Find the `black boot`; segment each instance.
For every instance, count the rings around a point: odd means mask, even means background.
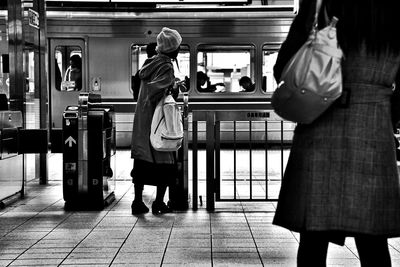
[[[160,202],[154,201],[152,205],[152,212],[155,216],[156,215],[167,213],[171,213],[173,210],[163,202]]]
[[[141,214],[149,212],[149,208],[142,202],[144,201],[138,201],[134,200],[132,203],[131,208],[133,216],[134,215]]]

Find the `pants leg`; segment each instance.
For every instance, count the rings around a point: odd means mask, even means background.
[[[389,251],[388,246],[387,238],[386,237],[367,235],[359,235],[355,237],[355,241],[360,259],[361,265],[363,267],[391,267],[391,260]]]
[[[143,193],[144,185],[140,183],[136,182],[134,185],[134,189],[135,195],[134,201],[138,201],[142,202],[143,200],[142,201]]]
[[[159,185],[157,186],[156,197],[155,202],[159,203],[163,202],[165,193],[166,191],[167,185]]]
[[[329,241],[325,234],[320,232],[301,232],[300,235],[300,241],[297,258],[297,267],[309,267],[311,266],[316,267],[326,267],[326,260]]]

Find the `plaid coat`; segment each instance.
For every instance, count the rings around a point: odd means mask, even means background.
[[[395,81],[399,69],[400,55],[385,55],[380,58],[366,55],[365,49],[348,53],[342,66],[344,89],[350,91],[350,98],[348,107],[333,105],[326,112],[310,125],[299,124],[295,129],[292,147],[283,179],[276,212],[273,223],[295,231],[338,231],[350,236],[358,233],[389,236],[400,236],[400,181],[396,161],[391,114],[392,85]]]

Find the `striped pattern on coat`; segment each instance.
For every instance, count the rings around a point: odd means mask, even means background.
[[[399,69],[400,57],[395,55],[387,55],[379,58],[370,56],[362,49],[349,55],[343,65],[343,74],[344,88],[350,91],[350,102],[347,108],[334,105],[311,125],[300,124],[296,127],[291,151],[285,172],[276,212],[273,223],[295,231],[339,231],[350,235],[360,233],[389,236],[400,236],[400,183],[395,154],[392,123],[390,98],[392,94],[392,85]]]

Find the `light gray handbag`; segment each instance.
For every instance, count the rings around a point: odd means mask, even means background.
[[[313,27],[307,41],[288,62],[283,70],[279,84],[272,96],[272,105],[275,111],[280,117],[294,122],[307,124],[311,123],[318,117],[337,99],[341,96],[342,90],[342,81],[341,62],[343,54],[338,44],[336,30],[337,17],[333,17],[329,25],[319,31],[317,27],[318,16],[321,4],[321,0],[317,0],[316,12]]]

